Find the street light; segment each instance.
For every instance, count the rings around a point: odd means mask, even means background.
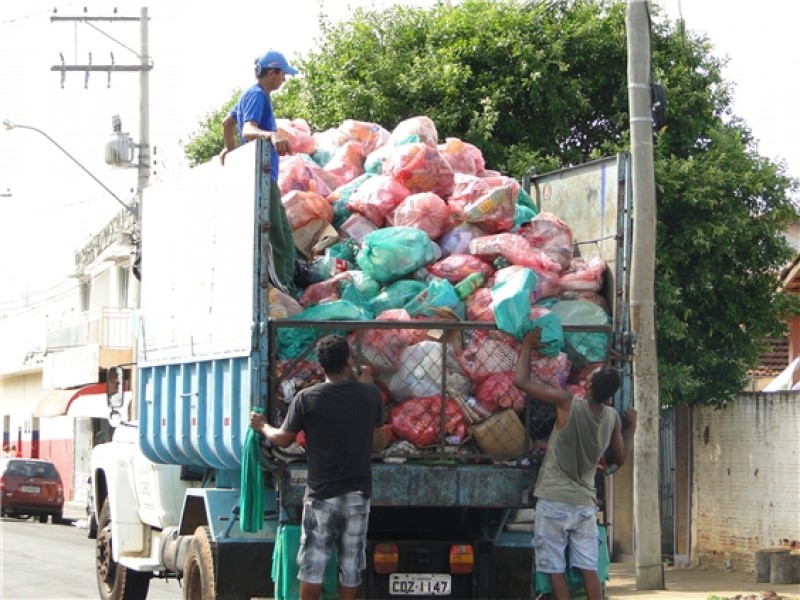
[[[35,127],[26,125],[16,124],[9,119],[3,119],[3,126],[9,130],[16,128],[27,129],[37,132],[46,138],[68,157],[107,192],[120,204],[133,215],[135,219],[139,218],[136,210],[124,202],[74,157],[51,137],[43,131]]]

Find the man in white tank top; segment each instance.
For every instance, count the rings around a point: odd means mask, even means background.
[[[533,542],[537,571],[549,574],[554,600],[569,600],[570,593],[565,575],[567,546],[571,566],[581,570],[588,600],[601,600],[602,590],[598,575],[598,536],[596,518],[596,491],[594,483],[597,462],[610,445],[615,463],[622,465],[631,453],[637,420],[636,410],[630,407],[626,412],[627,425],[623,434],[620,418],[610,405],[620,384],[619,372],[611,368],[599,368],[590,375],[585,398],[531,379],[530,374],[531,353],[539,354],[540,332],[538,328],[525,336],[515,372],[515,385],[531,397],[554,406],[556,411],[556,423],[548,441],[547,449],[534,491],[537,500]]]

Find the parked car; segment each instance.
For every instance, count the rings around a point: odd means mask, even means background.
[[[62,480],[54,464],[48,460],[16,458],[0,458],[0,511],[2,515],[17,518],[37,517],[41,523],[46,523],[49,515],[54,523],[60,523],[63,515],[64,496]]]

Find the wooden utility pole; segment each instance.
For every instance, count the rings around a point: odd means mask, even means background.
[[[634,404],[639,416],[634,446],[634,543],[637,590],[664,590],[659,503],[659,404],[654,310],[654,289],[656,214],[653,150],[653,136],[649,8],[646,0],[628,0],[626,16],[629,106],[631,141],[633,206],[633,242],[631,282],[631,321],[635,339],[633,356]]]

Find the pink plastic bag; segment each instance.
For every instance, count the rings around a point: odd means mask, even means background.
[[[335,178],[331,178],[329,174],[323,174],[321,169],[310,164],[299,155],[281,157],[278,184],[283,195],[293,190],[308,191],[314,192],[324,197],[330,194],[339,184]],[[329,186],[333,182],[333,187]]]
[[[291,227],[294,231],[315,219],[323,219],[329,223],[333,223],[333,209],[326,199],[314,192],[306,192],[297,190],[292,190],[281,198]]]
[[[283,138],[287,140],[293,153],[298,153],[313,154],[316,149],[316,140],[312,137],[310,128],[307,122],[303,119],[295,119],[291,120],[278,118],[276,121],[278,132]]]
[[[352,281],[352,278],[348,272],[340,272],[323,281],[309,285],[303,292],[299,299],[299,304],[304,307],[307,307],[322,303],[340,299],[340,285],[341,281],[346,280]]]
[[[508,231],[513,227],[516,207],[516,201],[519,191],[519,185],[514,179],[506,177],[496,177],[484,178],[460,174],[454,178],[454,188],[448,202],[453,212],[467,222],[479,224],[481,228],[490,233],[499,233]]]
[[[407,187],[412,193],[429,192],[434,192],[442,198],[448,198],[453,191],[454,179],[453,172],[450,166],[438,151],[435,145],[431,146],[421,142],[417,143],[405,144],[392,148],[385,158],[383,165],[383,174],[388,176]]]
[[[603,278],[606,268],[606,262],[600,257],[594,257],[588,260],[578,257],[573,259],[569,268],[561,274],[560,282],[562,293],[566,291],[598,291],[602,288],[603,282]]]
[[[453,254],[465,254],[469,252],[469,244],[475,237],[483,237],[487,235],[486,231],[475,225],[467,223],[461,223],[456,226],[446,231],[437,242],[440,247],[443,256],[447,256]]]
[[[509,233],[502,233],[474,239],[470,242],[470,253],[492,260],[500,255],[513,264],[529,267],[537,272],[548,270],[560,274],[561,266],[546,255],[543,251],[530,248],[528,242],[521,235]]]
[[[567,380],[570,372],[571,364],[567,356],[564,352],[560,352],[557,356],[549,356],[541,355],[531,359],[531,378],[543,384],[562,389],[566,389]]]
[[[431,119],[425,116],[415,116],[407,119],[398,123],[391,133],[387,141],[387,145],[395,145],[404,142],[409,136],[416,135],[421,142],[435,148],[438,143],[438,132],[434,123]]]
[[[485,287],[478,289],[467,298],[465,302],[467,321],[489,322],[494,322],[495,318],[492,306],[492,301],[490,289]]]
[[[389,138],[390,134],[386,129],[375,123],[359,121],[351,119],[347,119],[337,128],[350,140],[359,142],[363,149],[365,157],[375,150],[385,145]]]
[[[519,233],[529,242],[532,247],[543,250],[564,269],[569,268],[572,257],[572,250],[573,238],[572,233],[566,223],[551,213],[540,213],[533,218],[530,223],[520,228]]]
[[[421,192],[423,193],[412,194],[403,199],[399,205],[387,217],[388,223],[393,226],[408,226],[424,230],[432,240],[439,238],[451,225],[451,213],[449,207],[439,196],[432,192]]]
[[[492,274],[494,269],[490,264],[479,257],[467,254],[453,254],[426,267],[429,272],[434,276],[446,279],[452,284],[456,284],[472,273],[481,273],[487,280]]]
[[[347,183],[355,179],[364,173],[364,166],[365,154],[362,146],[359,142],[353,141],[348,141],[338,149],[329,162],[325,165],[324,170],[336,175],[340,182],[340,185]]]
[[[362,214],[378,227],[385,225],[386,216],[396,208],[410,193],[406,187],[385,175],[376,175],[367,180],[352,194],[347,202],[348,209]]]
[[[446,143],[438,145],[438,149],[445,159],[450,165],[454,173],[461,173],[475,175],[484,171],[485,163],[481,151],[473,145],[456,138],[446,138]]]

